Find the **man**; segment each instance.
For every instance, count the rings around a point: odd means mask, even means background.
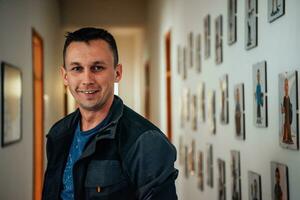
[[[283,131],[283,136],[282,141],[285,143],[290,144],[294,144],[292,137],[291,128],[293,113],[292,108],[292,104],[290,100],[289,93],[289,82],[287,78],[285,78],[284,83],[284,93],[283,102],[281,105],[281,113],[284,114]]]
[[[47,155],[48,163],[44,178],[43,199],[48,200],[62,199],[66,200],[73,199],[77,200],[88,199],[120,199],[124,200],[139,199],[147,200],[170,199],[177,199],[174,182],[179,172],[173,167],[176,159],[176,151],[174,147],[158,128],[123,104],[122,100],[114,94],[114,83],[120,81],[122,76],[122,65],[118,63],[118,53],[116,44],[112,35],[105,30],[93,28],[83,28],[67,34],[63,52],[64,66],[60,69],[64,83],[69,89],[78,104],[78,109],[55,124],[47,136]]]

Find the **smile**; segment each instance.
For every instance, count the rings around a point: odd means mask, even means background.
[[[98,92],[98,90],[77,90],[77,92],[87,94],[92,94]]]

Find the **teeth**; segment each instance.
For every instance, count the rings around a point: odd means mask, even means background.
[[[91,94],[96,92],[96,90],[92,90],[90,91],[77,91],[85,94]]]

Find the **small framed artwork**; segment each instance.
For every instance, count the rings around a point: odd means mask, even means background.
[[[207,185],[212,188],[213,186],[213,149],[212,144],[207,144]]]
[[[192,140],[191,145],[189,149],[188,158],[188,169],[190,170],[188,170],[191,175],[194,175],[195,173],[195,140]]]
[[[198,187],[202,192],[204,189],[204,179],[203,164],[203,153],[204,152],[200,151],[198,153],[198,170],[197,183]]]
[[[209,129],[212,134],[216,134],[216,106],[215,95],[215,91],[213,90],[209,92],[208,97],[209,101],[208,99],[209,106],[208,104],[208,115],[209,125]]]
[[[248,50],[257,46],[257,20],[258,22],[257,13],[258,7],[257,0],[245,0],[246,13],[245,18],[245,46],[246,50]]]
[[[187,157],[189,156],[188,153],[189,153],[188,150],[188,146],[185,145],[184,148],[184,170],[185,174],[184,172],[186,178],[190,177],[189,176],[188,161],[189,158]]]
[[[188,35],[188,41],[189,57],[189,67],[192,68],[194,64],[193,60],[194,62],[194,37],[193,32],[190,32]]]
[[[201,45],[202,47],[201,38],[201,34],[198,34],[196,38],[196,64],[195,62],[196,66],[196,71],[199,73],[201,73],[202,69],[202,56]]]
[[[236,200],[241,199],[241,179],[240,162],[240,152],[238,151],[231,151],[231,166],[232,184],[232,188],[231,192],[232,196],[232,199]]]
[[[184,89],[181,93],[180,106],[180,126],[182,129],[183,127],[184,129],[186,116],[185,99]]]
[[[234,91],[235,107],[234,120],[235,118],[235,134],[238,139],[244,140],[245,138],[245,113],[244,94],[244,84],[242,83],[238,84],[237,83],[234,87]]]
[[[184,153],[183,138],[181,134],[179,137],[179,164],[182,165],[184,164]]]
[[[279,131],[279,135],[280,139],[279,140],[282,147],[297,150],[299,149],[299,105],[298,92],[299,88],[298,75],[298,71],[294,71],[286,72],[279,74]]]
[[[191,104],[192,102],[191,109],[192,125],[192,129],[195,130],[197,130],[197,111],[198,110],[197,106],[198,108],[197,104],[198,100],[197,102],[197,95],[192,95]]]
[[[252,200],[261,200],[262,198],[262,193],[261,180],[261,176],[258,174],[254,172],[250,171],[248,171],[248,187],[249,199]]]
[[[210,20],[210,16],[209,14],[205,16],[204,21],[204,48],[205,52],[204,50],[204,55],[206,59],[210,57],[210,52],[211,34]]]
[[[271,162],[271,186],[272,200],[278,200],[276,199],[285,200],[289,200],[289,183],[288,172],[288,168],[286,165],[279,163],[275,162]]]
[[[22,73],[20,69],[8,63],[2,62],[1,65],[1,130],[2,136],[1,141],[2,147],[4,147],[20,141],[22,137],[22,82]]]
[[[229,113],[228,109],[229,105],[228,98],[228,75],[226,74],[220,78],[220,93],[221,99],[220,106],[221,107],[220,114],[220,120],[222,124],[228,124],[229,122]]]
[[[198,103],[199,107],[199,121],[202,123],[206,122],[205,121],[206,116],[205,114],[206,110],[205,103],[205,84],[204,82],[200,82],[199,84],[198,95],[199,105]]]
[[[223,29],[222,31],[223,24],[222,15],[219,15],[215,20],[215,60],[216,64],[221,64],[223,61],[223,38],[222,40],[223,34]]]
[[[263,61],[253,65],[253,77],[254,101],[254,124],[258,127],[267,127],[268,125],[268,114],[267,89],[267,66],[266,61]]]
[[[237,1],[235,0],[228,0],[228,35],[228,44],[231,45],[237,41],[237,7]]]
[[[183,47],[183,63],[182,61],[183,65],[182,70],[182,74],[183,80],[186,80],[187,78],[187,48],[185,47]]]
[[[181,75],[182,69],[182,56],[183,52],[182,51],[182,47],[179,45],[177,45],[177,71],[178,75]]]
[[[218,177],[219,175],[218,180],[218,199],[221,200],[226,200],[226,180],[225,165],[225,161],[221,159],[218,159]]]
[[[285,14],[285,0],[268,0],[268,20],[270,23],[274,21]]]

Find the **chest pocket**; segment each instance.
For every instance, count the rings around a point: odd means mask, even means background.
[[[88,167],[85,183],[85,193],[86,199],[104,200],[113,199],[118,195],[122,200],[122,193],[126,192],[128,188],[128,183],[124,175],[119,161],[117,160],[92,160]]]

